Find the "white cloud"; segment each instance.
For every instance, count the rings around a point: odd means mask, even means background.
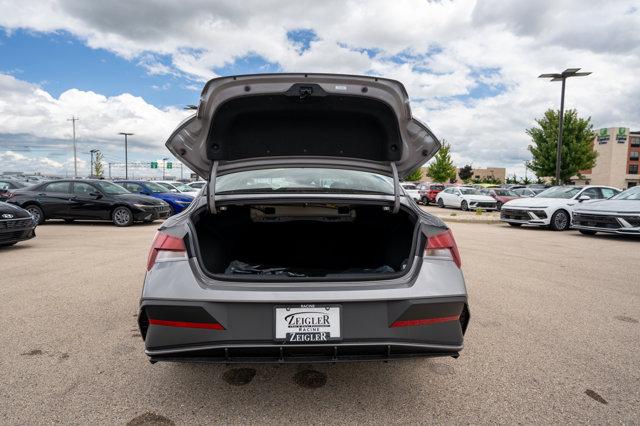
[[[186,87],[216,76],[216,70],[248,55],[258,55],[288,71],[316,71],[377,74],[402,80],[414,100],[414,112],[453,145],[454,158],[462,164],[505,165],[521,171],[524,160],[528,159],[526,129],[546,108],[558,106],[559,84],[536,79],[538,74],[578,66],[594,72],[593,76],[568,82],[567,107],[577,107],[582,114],[591,116],[595,126],[640,126],[640,81],[635,74],[640,67],[640,14],[635,1],[575,0],[551,1],[463,0],[448,2],[385,1],[311,1],[288,2],[273,0],[238,2],[234,0],[209,1],[155,2],[140,0],[117,4],[79,0],[0,0],[0,25],[9,30],[20,28],[43,32],[65,30],[85,40],[90,47],[103,48],[143,65],[150,74],[169,74],[185,78]],[[0,132],[40,132],[68,138],[67,115],[81,114],[80,133],[113,144],[113,133],[128,128],[141,129],[137,146],[156,147],[183,113],[177,110],[160,110],[129,94],[107,98],[95,93],[69,90],[56,99],[37,87],[14,79],[12,85],[19,97],[28,92],[17,113],[12,93],[0,92],[0,112],[4,101],[9,118],[0,115]],[[306,51],[286,38],[288,30],[312,29],[316,36]],[[156,54],[170,58],[168,63],[158,61]]]
[[[63,169],[72,169],[73,165],[67,160],[49,159],[45,148],[57,155],[71,153],[72,127],[68,119],[73,115],[79,118],[76,127],[79,157],[88,157],[85,151],[96,148],[120,161],[123,155],[121,131],[130,131],[136,134],[129,139],[129,151],[132,159],[144,157],[156,158],[167,152],[163,145],[173,128],[189,113],[177,108],[160,109],[147,103],[141,98],[129,94],[107,97],[96,93],[73,89],[63,92],[57,99],[36,85],[19,80],[12,76],[0,74],[0,135],[0,153],[2,148],[20,147],[31,154],[27,156],[10,150],[4,153],[6,161],[0,162],[4,170],[14,169],[20,165],[36,165],[58,172]],[[82,171],[87,167],[82,159],[78,166]]]

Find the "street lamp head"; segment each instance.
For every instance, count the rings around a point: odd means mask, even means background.
[[[591,74],[591,72],[578,72],[581,68],[569,68],[560,73],[548,73],[539,75],[538,78],[550,78],[550,81],[562,81],[570,77],[586,76]]]
[[[118,134],[127,136],[132,135],[134,135],[134,133],[126,132],[119,132]]]

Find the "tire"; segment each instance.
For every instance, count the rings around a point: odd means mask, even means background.
[[[466,200],[463,200],[461,203],[461,210],[466,211],[470,210],[469,209],[468,204]]]
[[[497,202],[496,207],[497,211],[501,211],[502,205],[502,203],[501,202]]]
[[[170,205],[169,208],[169,217],[170,217],[176,214],[174,207]]]
[[[515,227],[520,227],[523,225],[520,223],[508,223],[510,226]]]
[[[429,199],[426,197],[422,197],[421,200],[422,204],[426,206],[430,205],[429,204]]]
[[[570,218],[568,213],[564,210],[558,210],[552,215],[550,225],[551,229],[555,231],[564,231],[570,228]]]
[[[437,204],[440,208],[444,208],[445,206],[443,201],[441,197],[440,199],[437,200]]]
[[[123,206],[119,206],[114,209],[112,213],[112,219],[113,223],[117,226],[122,227],[130,226],[133,222],[133,214],[129,208]]]
[[[38,206],[34,204],[30,204],[32,205],[25,206],[24,209],[28,211],[34,218],[36,222],[37,225],[44,223],[45,219],[43,210]]]
[[[579,230],[580,233],[586,235],[595,235],[597,231],[587,230],[581,230],[583,229]]]
[[[15,245],[18,242],[12,242],[10,243],[0,243],[0,248],[3,247],[7,247]]]

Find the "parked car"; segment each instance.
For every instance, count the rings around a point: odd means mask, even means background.
[[[489,196],[496,200],[496,209],[500,212],[502,205],[511,200],[519,198],[519,197],[516,193],[512,191],[507,189],[497,188],[493,188],[482,191],[484,194]]]
[[[409,182],[400,182],[400,184],[406,194],[416,202],[420,200],[420,196],[419,192],[418,187],[416,184]]]
[[[599,232],[633,235],[640,235],[640,187],[636,186],[626,190],[608,199],[595,201],[587,204],[582,204],[574,208],[573,213],[572,228],[579,230],[582,234],[593,235]]]
[[[193,188],[183,183],[175,181],[152,181],[164,187],[170,191],[168,192],[174,192],[186,194],[190,195],[194,197],[198,194],[199,190]]]
[[[18,242],[30,239],[35,237],[36,222],[29,212],[17,206],[0,201],[0,247],[12,246]]]
[[[545,190],[544,188],[534,188],[536,189],[530,188],[523,187],[519,188],[511,189],[511,191],[515,194],[520,197],[534,197]]]
[[[438,193],[445,189],[444,184],[430,184],[425,186],[425,188],[419,191],[420,199],[421,203],[425,205],[429,205],[431,203],[436,203],[436,197]]]
[[[482,194],[481,190],[471,187],[450,187],[439,192],[436,198],[436,202],[440,208],[449,207],[459,208],[464,211],[471,210],[475,210],[479,208],[486,210],[496,210],[497,206],[497,203],[495,199],[487,195]]]
[[[206,181],[194,181],[196,182],[192,182],[185,184],[188,186],[196,190],[199,190],[206,185]]]
[[[580,203],[601,199],[609,198],[619,193],[618,189],[606,186],[591,186],[557,186],[549,188],[532,198],[525,198],[515,199],[504,204],[501,213],[501,220],[512,226],[518,227],[522,225],[547,226],[556,231],[568,230],[571,225],[571,214],[574,207]]]
[[[76,220],[109,220],[118,226],[128,226],[135,222],[147,222],[168,217],[170,212],[167,204],[153,198],[131,193],[124,188],[111,182],[103,180],[85,179],[81,180],[59,180],[46,182],[22,189],[16,190],[8,201],[25,209],[33,216],[38,225],[49,219],[63,219],[68,222]]]
[[[0,201],[6,201],[11,195],[14,190],[27,187],[27,184],[17,180],[9,179],[0,179]]]
[[[153,182],[148,181],[126,180],[119,180],[114,182],[122,186],[132,193],[140,194],[150,196],[161,200],[169,205],[170,215],[173,215],[181,212],[190,205],[194,198],[192,195],[173,192],[163,186]]]
[[[169,218],[157,235],[150,252],[140,306],[139,325],[150,361],[269,362],[325,362],[402,358],[420,356],[457,356],[462,348],[463,336],[469,319],[466,290],[453,234],[441,220],[424,212],[402,194],[398,178],[408,174],[435,154],[440,144],[429,129],[410,115],[407,92],[399,82],[382,78],[319,74],[267,74],[218,78],[208,82],[201,96],[201,113],[189,117],[171,135],[165,146],[192,170],[215,184],[213,193],[198,196],[187,213]]]

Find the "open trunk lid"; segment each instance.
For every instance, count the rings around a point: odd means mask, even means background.
[[[392,175],[390,163],[394,163],[400,178],[432,157],[440,147],[440,143],[427,127],[411,116],[408,96],[402,84],[396,81],[374,77],[324,74],[264,74],[219,78],[209,81],[204,87],[196,114],[188,118],[175,130],[166,143],[167,148],[201,177],[208,179],[216,161],[218,175],[241,169],[285,164],[301,160],[306,164],[352,167]]]

